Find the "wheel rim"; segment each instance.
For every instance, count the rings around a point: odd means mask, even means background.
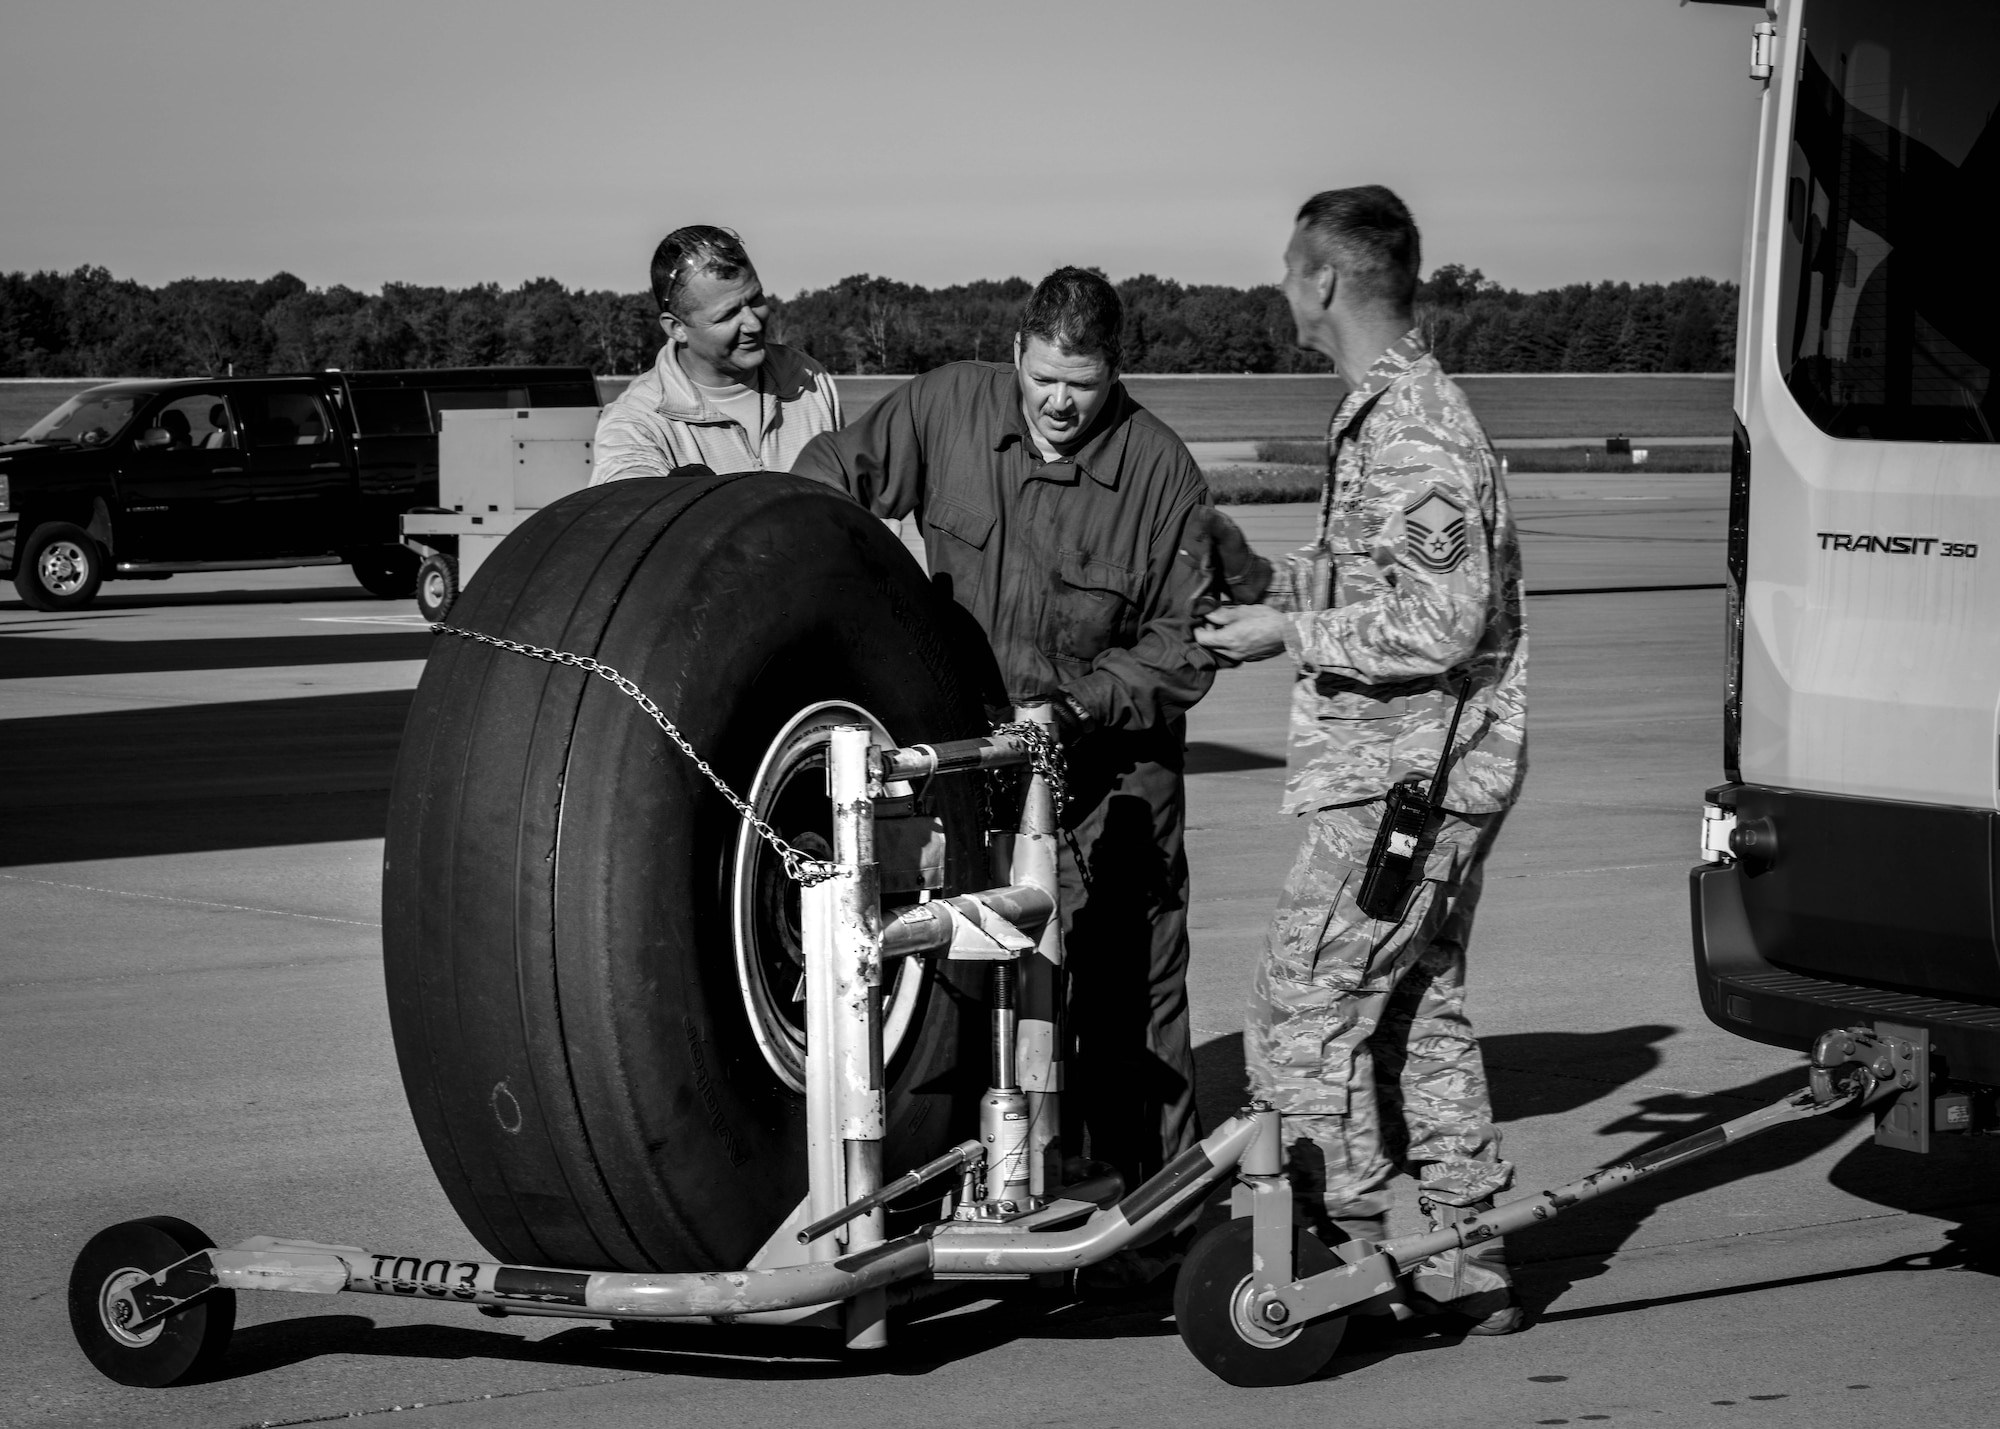
[[[87,554],[77,542],[67,539],[58,539],[45,546],[38,557],[37,568],[42,585],[52,594],[63,596],[73,594],[85,584],[89,574]]]
[[[446,584],[443,572],[433,567],[426,570],[422,585],[422,597],[425,603],[432,608],[441,608],[445,600]]]
[[[1279,1331],[1273,1331],[1256,1311],[1257,1294],[1254,1275],[1246,1275],[1230,1294],[1229,1307],[1232,1324],[1243,1343],[1252,1348],[1267,1350],[1283,1348],[1301,1332],[1305,1322],[1289,1325]]]
[[[799,886],[789,878],[777,853],[745,823],[738,831],[732,867],[733,941],[740,989],[750,1028],[771,1071],[794,1092],[804,1093],[806,1040]],[[829,731],[839,725],[866,724],[879,745],[895,743],[881,722],[859,706],[829,701],[807,707],[786,724],[769,746],[746,798],[761,818],[809,858],[831,858],[831,810],[825,787]],[[923,959],[901,959],[883,989],[883,1057],[892,1061],[912,1026],[929,972]]]
[[[136,1304],[129,1293],[133,1287],[152,1278],[148,1272],[134,1268],[121,1268],[106,1278],[99,1295],[99,1317],[106,1332],[116,1343],[129,1348],[141,1348],[151,1344],[163,1332],[165,1320],[157,1321],[135,1332],[125,1327],[138,1317]]]

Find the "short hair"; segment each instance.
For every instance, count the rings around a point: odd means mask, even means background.
[[[1301,205],[1296,221],[1303,225],[1308,250],[1319,263],[1332,265],[1341,281],[1352,286],[1355,296],[1407,311],[1414,302],[1421,259],[1420,233],[1409,209],[1394,192],[1378,184],[1319,192]]]
[[[727,281],[754,269],[741,240],[733,230],[710,225],[688,225],[670,232],[656,247],[651,262],[651,289],[662,313],[678,315],[672,306],[689,277],[697,273],[705,273]]]
[[[1022,309],[1019,330],[1024,337],[1038,337],[1073,354],[1100,354],[1112,368],[1118,367],[1121,357],[1122,304],[1114,288],[1100,272],[1066,265],[1045,276],[1035,287]]]

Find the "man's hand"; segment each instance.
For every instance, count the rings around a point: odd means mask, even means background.
[[[1047,697],[1051,704],[1055,733],[1060,743],[1066,748],[1074,745],[1097,727],[1097,721],[1081,703],[1065,691],[1056,690]]]
[[[1217,608],[1206,617],[1207,623],[1195,629],[1196,640],[1202,646],[1229,660],[1240,662],[1261,660],[1283,653],[1288,619],[1283,613],[1269,606],[1261,605],[1227,605]]]

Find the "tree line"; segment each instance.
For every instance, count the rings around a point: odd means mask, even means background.
[[[491,283],[456,289],[389,282],[374,294],[340,286],[314,288],[288,272],[264,280],[184,279],[153,288],[90,266],[67,272],[0,272],[0,377],[214,375],[321,369],[416,368],[502,364],[579,365],[604,375],[637,372],[652,363],[662,340],[650,294],[576,290],[542,277],[508,290]],[[1448,370],[1467,372],[1692,372],[1729,370],[1733,362],[1737,285],[1698,277],[1663,285],[1602,282],[1523,292],[1492,283],[1477,269],[1445,264],[1418,290],[1417,321]],[[929,288],[859,274],[772,304],[775,335],[840,373],[912,373],[959,358],[1005,360],[1029,283],[1019,278]],[[1288,306],[1277,286],[1190,285],[1142,274],[1116,284],[1125,305],[1125,369],[1153,373],[1277,373],[1327,370],[1324,358],[1296,348]]]

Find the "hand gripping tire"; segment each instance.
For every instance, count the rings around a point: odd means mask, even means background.
[[[458,638],[439,639],[414,699],[396,772],[385,855],[385,955],[391,1022],[413,1116],[444,1189],[470,1229],[497,1258],[586,1269],[707,1270],[743,1267],[806,1194],[804,1104],[752,1024],[759,1015],[800,1015],[781,916],[742,918],[743,890],[771,880],[738,877],[738,857],[770,858],[691,762],[633,702],[604,679]],[[694,480],[634,479],[586,489],[542,510],[507,539],[452,609],[453,626],[599,658],[639,684],[739,794],[777,762],[808,771],[772,816],[780,831],[811,850],[813,811],[826,820],[823,783],[799,757],[801,712],[830,701],[868,712],[899,742],[982,734],[993,663],[983,643],[946,639],[952,611],[881,523],[838,493],[789,475],[759,474]],[[913,1166],[964,1136],[983,1086],[983,1027],[952,963],[912,963],[896,993],[904,1033],[888,1053],[888,1166]],[[947,826],[947,881],[955,890],[988,884],[975,784],[941,779],[931,791]]]

